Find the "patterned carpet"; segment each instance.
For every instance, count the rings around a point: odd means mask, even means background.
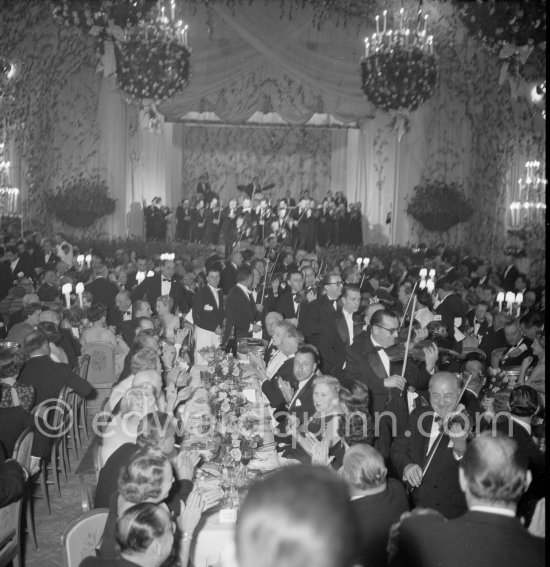
[[[82,512],[78,487],[78,478],[74,473],[79,463],[71,449],[69,455],[72,472],[67,471],[68,479],[67,483],[60,472],[61,499],[54,485],[49,485],[51,511],[49,515],[46,503],[43,499],[39,484],[34,487],[33,494],[33,505],[38,549],[35,550],[31,539],[28,534],[24,538],[24,567],[57,567],[62,565],[61,552],[61,535],[65,527],[72,521],[80,516]],[[88,480],[91,485],[95,479],[91,474]],[[88,444],[84,438],[84,451]],[[82,458],[83,453],[79,453],[79,458]]]

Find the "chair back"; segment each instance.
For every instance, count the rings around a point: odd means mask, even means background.
[[[90,361],[90,354],[86,354],[81,356],[79,367],[79,375],[82,379],[87,381]]]
[[[23,467],[28,471],[30,471],[31,465],[31,452],[34,436],[33,428],[29,426],[30,427],[25,428],[18,438],[15,445],[13,453],[13,458]]]
[[[116,377],[115,364],[115,349],[112,344],[105,342],[91,342],[82,346],[82,356],[89,355],[89,364],[87,372],[87,379],[89,383],[95,386],[104,388],[111,387],[114,382]]]
[[[96,548],[100,542],[104,529],[108,514],[108,509],[104,508],[99,508],[85,513],[68,525],[61,536],[62,556],[63,567],[78,567],[85,557],[95,556]]]
[[[6,506],[0,508],[0,567],[5,567],[10,564],[15,557],[21,553],[20,544],[20,528],[21,522],[22,498]]]

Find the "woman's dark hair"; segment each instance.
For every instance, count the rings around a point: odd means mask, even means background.
[[[527,385],[521,385],[512,390],[509,401],[510,409],[511,413],[519,417],[532,417],[537,411],[539,406],[538,401],[538,395],[536,390]]]
[[[147,550],[154,541],[164,535],[171,527],[171,519],[166,510],[160,504],[146,503],[138,503],[127,509],[120,517],[117,522],[115,534],[116,539],[120,547],[120,552],[133,553],[141,553]]]
[[[348,445],[352,445],[358,443],[363,443],[372,444],[374,439],[374,423],[369,411],[369,391],[367,386],[358,381],[354,381],[352,385],[348,388],[342,388],[339,393],[339,399],[342,405],[346,409],[342,420],[340,418],[338,434],[345,440]]]
[[[94,303],[88,310],[87,314],[90,322],[94,322],[99,321],[102,317],[106,315],[106,308],[103,304],[99,303]]]
[[[10,378],[18,376],[20,368],[21,368],[24,362],[24,355],[15,349],[7,348],[0,348],[0,378]]]
[[[41,321],[37,326],[37,330],[41,332],[48,340],[56,345],[60,343],[62,339],[62,335],[55,323],[47,321]]]

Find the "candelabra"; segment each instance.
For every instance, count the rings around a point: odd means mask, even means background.
[[[365,54],[361,62],[363,81],[363,89],[367,97],[376,105],[384,110],[397,109],[414,110],[432,95],[437,77],[432,36],[427,33],[428,16],[419,11],[416,23],[410,22],[402,7],[394,19],[394,28],[390,29],[387,22],[387,9],[383,12],[381,21],[380,16],[375,16],[376,32],[369,38],[365,38]]]
[[[518,228],[525,224],[544,222],[546,206],[546,189],[547,179],[542,177],[540,170],[541,163],[536,160],[531,160],[525,163],[526,173],[525,177],[518,180],[519,194],[518,200],[512,202],[509,207],[511,214],[511,222],[513,228]]]

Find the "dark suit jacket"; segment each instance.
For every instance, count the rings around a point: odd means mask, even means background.
[[[295,318],[297,315],[297,311],[294,304],[292,293],[289,287],[280,295],[279,295],[275,310],[280,313],[283,317],[285,319]],[[298,312],[302,309],[299,307]]]
[[[469,565],[488,567],[542,567],[545,563],[545,546],[544,539],[532,536],[517,519],[501,515],[477,511],[468,511],[461,517],[448,521],[436,515],[425,515],[406,519],[400,527],[397,542],[399,565],[410,567],[463,567]]]
[[[0,507],[3,507],[15,501],[22,496],[25,484],[23,470],[17,461],[12,460],[6,461],[1,450],[0,453]]]
[[[257,314],[256,307],[245,293],[240,286],[235,285],[228,294],[225,303],[225,307],[226,323],[222,340],[222,344],[226,344],[233,330],[235,330],[235,337],[239,338],[252,336],[249,330],[250,324],[255,321]]]
[[[491,361],[491,354],[495,349],[505,347],[507,346],[507,343],[504,332],[504,329],[500,329],[496,332],[492,326],[490,326],[486,334],[482,338],[479,345],[479,349],[483,351],[487,358],[489,365]]]
[[[231,289],[236,285],[237,281],[237,273],[238,269],[230,262],[225,265],[222,271],[221,276],[220,286],[222,289],[224,295],[228,295]]]
[[[199,327],[209,331],[214,332],[217,327],[222,327],[225,315],[223,299],[223,292],[220,288],[218,292],[219,308],[212,290],[208,284],[195,293],[193,300],[192,310],[193,322]],[[204,310],[207,305],[211,307],[211,310]]]
[[[454,337],[454,319],[460,317],[462,320],[460,326],[458,327],[461,332],[464,332],[467,312],[466,307],[461,297],[456,294],[452,293],[441,302],[435,310],[436,314],[441,315],[441,321],[447,330],[448,336],[446,340],[446,344],[449,348],[460,351],[462,350],[462,342],[457,342]]]
[[[453,450],[449,445],[450,437],[444,435],[427,470],[420,486],[413,491],[412,497],[415,506],[430,508],[438,511],[448,518],[455,518],[466,512],[466,502],[458,482],[458,464],[453,455]],[[394,440],[390,450],[390,458],[400,480],[406,465],[413,463],[423,467],[426,461],[431,429],[435,413],[429,408],[417,408],[410,414],[406,430]]]
[[[26,259],[25,257],[20,257],[16,265],[14,270],[12,270],[13,278],[18,280],[18,274],[22,272],[26,276],[34,279],[36,278],[36,274],[33,268],[32,261],[31,263],[30,258]]]
[[[505,291],[511,291],[515,292],[515,281],[520,274],[519,269],[514,265],[512,265],[506,274],[507,265],[503,271],[499,274],[501,282],[501,286],[503,287]]]
[[[0,445],[4,446],[6,458],[11,458],[15,445],[18,438],[25,428],[33,425],[33,419],[30,413],[26,413],[20,405],[16,407],[6,407],[0,408]]]
[[[354,338],[362,332],[362,328],[361,325],[353,324],[353,336],[350,342],[349,332],[348,328],[343,311],[339,310],[337,314],[337,321],[336,325],[340,336],[345,346],[352,346]]]
[[[481,322],[476,336],[482,337],[488,332],[489,328],[488,322],[486,321]],[[470,328],[474,329],[475,313],[475,309],[473,309],[467,313],[467,320]]]
[[[42,261],[41,267],[42,266],[44,270],[53,269],[55,270],[58,262],[59,262],[59,256],[57,255],[53,252],[52,251],[49,257],[47,262],[46,259],[45,253],[43,253],[42,258],[41,257]]]
[[[337,329],[337,321],[338,315],[328,297],[325,295],[307,304],[300,317],[298,328],[304,334],[306,341],[317,347],[321,355],[321,373],[326,374],[341,376],[343,366],[346,359],[346,346],[342,340]]]
[[[156,302],[161,293],[162,275],[158,273],[153,276],[145,278],[141,284],[135,288],[132,294],[132,302],[145,297],[154,313],[156,310]],[[177,307],[183,313],[188,313],[191,307],[188,302],[183,286],[174,278],[172,278],[170,291],[169,295],[174,299],[173,313]]]
[[[117,286],[103,277],[99,277],[90,283],[85,285],[85,289],[91,293],[93,297],[93,303],[102,303],[107,309],[107,314],[109,318],[111,313],[115,308],[115,298],[118,292]]]

